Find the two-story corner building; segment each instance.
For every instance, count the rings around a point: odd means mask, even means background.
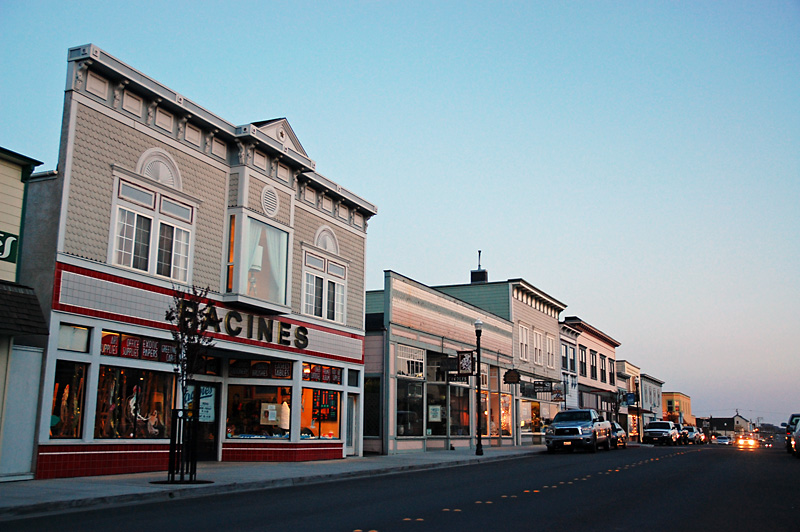
[[[477,364],[477,345],[476,320],[481,322],[480,404],[482,445],[513,445],[517,429],[514,386],[504,381],[505,374],[513,368],[511,322],[475,306],[391,271],[385,271],[383,290],[367,292],[367,334],[365,356],[365,397],[364,450],[385,454],[475,446],[477,419],[476,410],[478,386],[473,371]],[[460,362],[471,362],[472,366],[462,367]]]
[[[658,379],[650,375],[642,373],[640,381],[641,385],[642,417],[644,425],[652,421],[665,419],[662,415],[662,392],[664,381]],[[694,421],[690,424],[694,425]]]
[[[29,341],[45,336],[48,330],[34,290],[17,282],[22,265],[19,251],[21,242],[24,238],[23,210],[28,181],[34,169],[43,163],[36,160],[0,147],[0,255],[0,481],[20,480],[33,478],[33,465],[36,419],[36,400],[40,392],[40,378],[43,353],[41,348],[28,345]]]
[[[662,413],[663,419],[681,423],[682,424],[696,426],[696,421],[691,409],[691,397],[681,392],[665,392],[662,393],[662,400],[658,405],[658,411]]]
[[[36,288],[49,317],[38,441],[37,474],[39,478],[166,470],[172,411],[198,400],[202,438],[201,459],[235,461],[332,459],[361,453],[365,284],[364,279],[367,220],[378,212],[375,206],[317,172],[286,119],[234,125],[92,45],[69,49],[61,144],[57,175],[30,183],[26,215],[28,232],[23,279]],[[210,333],[214,342],[186,395],[178,397],[175,373],[176,348],[165,315],[177,292],[190,292],[193,287],[206,287],[220,322]]]
[[[560,324],[561,330],[560,338],[561,348],[561,368],[564,391],[564,403],[565,409],[575,409],[579,408],[578,395],[577,351],[578,347],[577,340],[580,334],[580,331],[563,323]]]
[[[540,440],[544,421],[553,417],[564,406],[564,393],[561,363],[559,359],[561,332],[559,317],[566,305],[522,279],[510,279],[506,281],[488,282],[488,273],[480,268],[471,272],[471,283],[435,287],[436,289],[468,302],[513,323],[513,366],[520,373],[519,396],[516,407],[520,413],[520,433],[517,442],[522,443]]]
[[[621,344],[617,340],[578,317],[573,316],[564,318],[563,323],[579,331],[578,344],[578,381],[579,403],[581,408],[594,408],[607,419],[614,419],[618,398],[616,380],[615,351]]]

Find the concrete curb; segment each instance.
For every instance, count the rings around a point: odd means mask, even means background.
[[[318,484],[337,481],[405,473],[413,471],[443,469],[524,458],[543,452],[538,450],[527,453],[493,456],[473,457],[450,461],[382,467],[318,475],[310,475],[244,482],[230,482],[194,484],[161,484],[147,483],[149,490],[110,496],[97,496],[46,502],[40,502],[12,507],[0,508],[0,522],[5,521],[112,506],[134,505],[152,502],[166,502],[170,500],[196,498],[222,494],[272,489],[276,488]]]

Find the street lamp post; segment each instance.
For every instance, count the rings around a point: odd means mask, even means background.
[[[476,371],[477,387],[477,405],[476,410],[477,416],[476,431],[477,435],[476,444],[476,455],[480,456],[483,455],[483,450],[481,438],[481,428],[482,404],[481,381],[481,344],[480,344],[483,322],[479,319],[477,319],[474,324],[476,337],[477,357],[477,367]]]

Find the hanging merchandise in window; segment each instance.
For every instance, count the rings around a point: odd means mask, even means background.
[[[168,438],[173,402],[174,376],[169,373],[101,365],[98,386],[95,426],[95,438],[123,438]]]
[[[80,438],[82,434],[85,385],[86,364],[77,363],[68,361],[58,360],[56,364],[55,381],[54,385],[50,423],[50,438]]]

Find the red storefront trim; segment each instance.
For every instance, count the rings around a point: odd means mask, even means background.
[[[43,445],[39,444],[36,477],[41,479],[120,474],[168,470],[169,444],[98,444],[76,445]]]
[[[153,285],[80,267],[65,263],[57,262],[52,305],[53,310],[96,318],[165,330],[172,330],[171,324],[70,305],[61,302],[60,297],[61,292],[62,274],[67,272],[121,285],[128,286],[143,290],[172,296],[175,291]],[[361,359],[304,349],[298,349],[294,347],[239,337],[233,337],[221,333],[207,332],[208,336],[224,341],[251,345],[349,363],[364,364],[365,344],[363,335],[345,332],[315,324],[305,322],[285,316],[280,316],[278,320],[293,325],[321,331],[343,337],[359,340],[361,344]],[[233,309],[234,308],[217,301],[213,303],[219,308]]]
[[[309,442],[278,444],[257,444],[252,442],[240,443],[227,443],[223,443],[222,460],[226,462],[242,461],[247,462],[292,462],[343,459],[343,443],[317,443]]]

